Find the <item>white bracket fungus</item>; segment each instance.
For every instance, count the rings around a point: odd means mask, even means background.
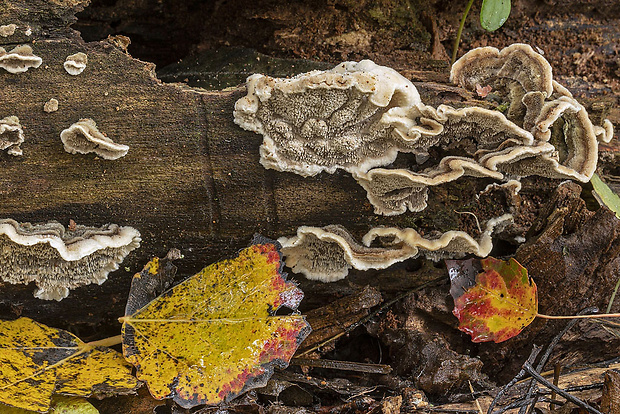
[[[8,150],[7,153],[11,155],[18,156],[22,155],[22,150],[20,146],[24,141],[24,133],[17,116],[10,116],[0,120],[0,150]]]
[[[248,94],[235,103],[234,121],[243,128],[263,135],[259,161],[266,168],[308,176],[322,172],[333,173],[339,169],[349,172],[365,190],[376,214],[395,215],[423,210],[427,207],[428,188],[456,180],[463,176],[484,177],[500,181],[517,180],[522,177],[535,175],[551,178],[567,178],[587,182],[595,171],[599,141],[606,142],[613,134],[613,127],[607,119],[602,126],[593,126],[584,107],[576,101],[568,90],[553,80],[551,67],[545,58],[527,45],[516,44],[500,50],[490,47],[475,49],[466,54],[453,65],[450,78],[460,86],[472,91],[496,106],[494,110],[473,106],[458,109],[443,104],[435,108],[423,104],[413,84],[392,69],[376,65],[372,61],[345,62],[328,71],[313,71],[286,80],[255,74],[247,79]],[[301,227],[297,237],[282,240],[288,265],[312,278],[326,280],[343,278],[349,266],[361,269],[386,267],[395,260],[418,255],[421,250],[441,252],[455,256],[467,252],[485,256],[489,251],[462,232],[448,232],[449,250],[442,242],[432,248],[411,229],[388,231],[400,247],[380,250],[357,244],[338,226],[321,229]],[[415,154],[415,158],[406,169],[391,166],[399,152]],[[490,246],[490,232],[485,232],[484,246]]]
[[[492,246],[492,233],[497,228],[505,225],[512,221],[512,215],[506,215],[487,221],[485,229],[478,240],[461,231],[449,231],[433,239],[426,239],[413,229],[381,228],[374,228],[363,237],[361,245],[342,226],[332,225],[321,228],[301,226],[297,231],[297,235],[289,238],[282,237],[277,240],[282,246],[282,252],[286,259],[286,263],[294,272],[304,274],[308,279],[329,282],[337,281],[346,277],[350,268],[361,270],[384,269],[395,263],[423,255],[436,261],[446,257],[462,257],[469,253],[484,257],[490,253]],[[385,240],[384,247],[371,247],[375,239]]]
[[[0,36],[5,37],[6,37],[10,36],[14,34],[17,28],[17,25],[13,24],[9,24],[7,25],[1,25],[0,28]]]
[[[88,59],[86,54],[82,52],[78,52],[67,57],[63,65],[65,70],[71,75],[75,76],[81,74],[84,70],[86,68]]]
[[[32,48],[28,45],[24,45],[13,48],[9,53],[4,48],[0,47],[0,66],[7,71],[14,74],[26,72],[30,68],[38,68],[42,63],[42,59],[39,57],[33,54]]]
[[[110,160],[114,160],[125,156],[129,150],[129,146],[115,143],[97,129],[96,123],[91,119],[86,118],[80,120],[61,132],[60,136],[63,143],[65,151],[73,154],[80,153],[82,154],[95,153],[105,159]]]
[[[52,98],[44,104],[43,110],[48,113],[54,112],[58,110],[59,106],[59,101],[54,98]]]
[[[98,228],[79,225],[67,229],[61,224],[57,222],[42,224],[19,223],[11,219],[2,219],[0,223],[0,279],[6,282],[16,284],[26,284],[34,281],[38,288],[33,296],[42,299],[59,301],[68,296],[70,289],[94,283],[101,284],[106,281],[109,273],[117,269],[127,254],[138,247],[141,240],[139,232],[131,227],[121,227],[112,223]]]

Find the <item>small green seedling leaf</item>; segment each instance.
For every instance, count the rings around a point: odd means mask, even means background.
[[[493,341],[498,343],[514,337],[533,321],[538,314],[537,288],[534,282],[527,274],[527,270],[515,260],[504,261],[490,257],[479,260],[479,265],[473,265],[467,261],[448,261],[447,265],[453,287],[451,291],[455,303],[453,314],[460,320],[459,329],[469,334],[474,342],[484,342]],[[468,278],[475,278],[475,283],[467,282]],[[481,272],[476,272],[481,268]]]
[[[152,298],[153,286],[160,284],[161,272],[171,272],[166,261],[155,259],[147,264],[142,272],[134,275],[122,328],[123,352],[127,360],[136,366],[138,378],[146,382],[151,393],[155,399],[171,398],[185,409],[202,404],[217,404],[231,399],[252,388],[264,386],[276,367],[285,368],[301,342],[310,333],[310,327],[302,315],[275,315],[275,311],[282,305],[295,310],[304,295],[293,283],[286,281],[282,272],[281,256],[276,243],[262,239],[241,252],[236,258],[222,261],[207,267],[195,275],[156,298]]]
[[[488,31],[494,31],[500,28],[505,22],[509,16],[511,9],[511,5],[510,0],[483,0],[480,15],[480,21],[483,28]]]
[[[140,386],[137,380],[132,374],[131,367],[117,351],[100,346],[93,346],[84,342],[69,332],[45,326],[28,318],[23,317],[16,320],[0,322],[0,402],[13,407],[40,412],[47,412],[51,406],[53,393],[86,397],[94,393],[131,393]]]
[[[594,174],[591,180],[592,185],[594,190],[594,195],[597,200],[600,204],[605,206],[614,212],[617,218],[620,218],[620,197],[611,190],[600,178],[597,174]]]

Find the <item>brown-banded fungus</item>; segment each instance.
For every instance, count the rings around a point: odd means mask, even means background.
[[[24,141],[24,133],[17,116],[10,116],[0,120],[0,150],[8,150],[7,153],[11,155],[18,156],[22,155],[22,150],[20,146]]]
[[[81,74],[84,70],[86,68],[88,59],[86,54],[82,52],[78,52],[67,57],[63,65],[65,70],[71,75],[75,76]]]
[[[469,253],[484,257],[490,253],[492,246],[491,236],[495,228],[508,224],[513,218],[509,214],[487,221],[485,229],[478,240],[461,231],[449,231],[431,239],[424,238],[419,233],[412,229],[382,228],[373,228],[362,239],[363,245],[356,241],[341,225],[331,225],[321,228],[302,226],[297,231],[297,235],[289,238],[282,237],[277,240],[283,245],[282,251],[286,259],[286,264],[295,272],[304,274],[308,279],[332,282],[346,277],[350,268],[361,270],[376,269],[384,269],[395,263],[423,255],[434,260],[439,260],[446,257],[462,257]],[[371,246],[376,239],[382,239],[385,244],[380,247]]]
[[[21,73],[25,72],[30,68],[38,68],[42,63],[42,59],[39,57],[33,54],[32,48],[28,45],[24,45],[13,48],[9,53],[4,48],[0,47],[0,67],[11,73]]]
[[[68,296],[70,289],[94,283],[101,284],[106,280],[109,273],[117,269],[127,254],[138,247],[141,240],[139,232],[131,227],[123,227],[113,224],[105,225],[99,228],[76,225],[66,229],[63,225],[57,222],[42,224],[19,223],[11,219],[2,219],[0,223],[0,279],[5,282],[16,284],[26,284],[34,281],[38,288],[33,296],[42,299],[59,301]]]
[[[95,153],[105,159],[110,160],[114,160],[122,157],[126,155],[129,149],[128,145],[117,144],[98,130],[95,122],[89,118],[80,120],[61,132],[60,136],[63,143],[65,151],[73,154],[78,153],[84,154]]]

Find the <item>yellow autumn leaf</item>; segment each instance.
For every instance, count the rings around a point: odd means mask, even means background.
[[[127,306],[126,316],[122,318],[123,352],[127,360],[136,366],[138,378],[146,382],[152,395],[157,399],[172,398],[181,406],[187,408],[202,404],[215,404],[229,400],[251,388],[263,386],[271,375],[275,367],[284,368],[310,329],[302,315],[274,316],[274,312],[282,305],[295,310],[304,294],[292,283],[285,280],[281,270],[281,256],[274,242],[263,241],[240,252],[238,257],[211,265],[157,298],[153,294],[153,286],[160,284],[170,270],[168,261],[155,259],[147,264],[142,272],[134,276]]]
[[[0,321],[0,402],[10,406],[40,412],[47,412],[50,408],[52,394],[57,393],[78,396],[89,396],[95,393],[131,393],[140,385],[131,372],[131,368],[119,353],[111,349],[85,343],[74,335],[66,331],[49,327],[27,318],[23,317],[12,321]]]

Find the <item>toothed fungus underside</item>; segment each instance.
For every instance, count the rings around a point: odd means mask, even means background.
[[[10,116],[0,120],[0,150],[6,150],[9,155],[19,156],[23,154],[20,144],[24,142],[24,133],[17,116]]]
[[[65,151],[74,154],[79,153],[83,154],[94,153],[108,160],[114,160],[125,156],[129,150],[129,146],[115,143],[97,129],[96,123],[91,119],[86,118],[80,120],[61,132],[60,136],[63,143]]]
[[[474,49],[457,61],[451,69],[451,81],[472,92],[486,90],[485,99],[497,106],[495,110],[472,106],[462,108],[440,105],[436,108],[423,104],[413,83],[392,69],[376,65],[372,61],[345,62],[328,71],[314,71],[288,79],[280,79],[258,74],[250,76],[247,81],[248,94],[235,103],[234,121],[243,128],[263,135],[259,161],[267,168],[309,176],[322,172],[333,173],[339,169],[349,172],[365,190],[376,214],[392,215],[425,210],[429,188],[453,181],[465,176],[490,178],[501,182],[534,175],[550,178],[567,178],[587,182],[596,169],[598,142],[612,139],[613,127],[608,120],[601,126],[594,127],[584,107],[575,100],[568,90],[553,80],[551,65],[528,45],[516,44],[500,50],[490,47]],[[329,227],[322,229],[301,227],[296,237],[281,239],[288,264],[312,279],[333,280],[344,277],[349,266],[358,269],[381,268],[424,252],[426,256],[457,256],[468,252],[483,256],[491,249],[482,248],[463,232],[447,232],[451,248],[435,243],[429,244],[411,236],[404,241],[394,234],[401,246],[380,251],[358,244],[341,228]],[[415,164],[409,169],[390,166],[400,152],[415,154]],[[493,228],[500,217],[486,223]]]
[[[82,52],[78,52],[67,57],[63,65],[64,69],[71,75],[75,76],[81,74],[87,66],[88,59],[86,54]]]
[[[13,74],[22,73],[31,68],[38,68],[42,63],[42,59],[34,54],[32,49],[28,44],[16,47],[9,52],[7,52],[4,48],[0,47],[0,67]]]
[[[94,283],[101,284],[106,280],[109,273],[117,269],[127,254],[138,247],[141,241],[139,232],[131,227],[121,227],[115,224],[109,224],[98,228],[79,225],[67,229],[61,224],[54,221],[42,224],[19,223],[11,219],[1,219],[0,224],[0,279],[5,282],[16,284],[27,284],[34,281],[37,286],[34,296],[40,299],[59,301],[68,296],[70,290],[82,286]]]

